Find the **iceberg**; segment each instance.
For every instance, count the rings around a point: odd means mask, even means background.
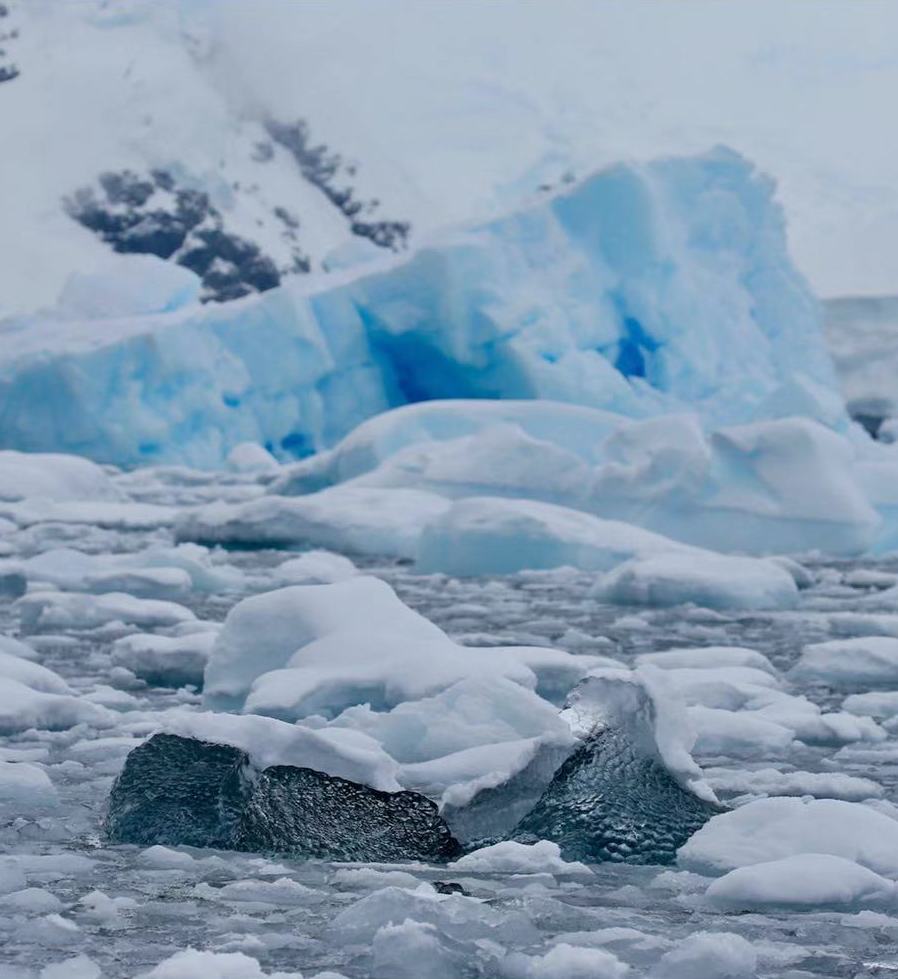
[[[201,307],[190,301],[196,282],[174,281],[182,272],[147,266],[145,276],[109,269],[110,284],[92,281],[89,294],[100,297],[101,309],[84,300],[84,284],[72,283],[53,310],[8,318],[0,324],[0,446],[31,451],[64,451],[123,466],[162,462],[223,467],[231,450],[250,441],[283,459],[299,458],[332,445],[359,423],[389,407],[441,398],[550,399],[640,418],[691,408],[711,425],[742,423],[783,412],[782,390],[836,391],[835,377],[821,337],[817,304],[787,256],[783,219],[770,182],[734,151],[719,148],[699,156],[613,166],[515,212],[435,237],[413,254],[282,286],[257,296]],[[785,399],[787,410],[827,401],[807,394]],[[835,424],[848,421],[837,409]]]

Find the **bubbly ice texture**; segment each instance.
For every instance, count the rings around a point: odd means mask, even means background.
[[[254,769],[248,755],[234,747],[159,733],[131,753],[112,790],[105,826],[110,839],[116,842],[214,847],[229,849],[288,852],[300,856],[347,860],[445,860],[460,851],[438,814],[436,805],[419,794],[406,791],[387,793],[312,768],[283,765]]]
[[[90,319],[76,306],[7,320],[1,325],[0,394],[5,405],[0,444],[30,451],[71,451],[120,466],[172,461],[200,466],[222,465],[231,449],[250,440],[288,459],[330,446],[359,422],[391,406],[437,398],[547,398],[643,417],[689,407],[717,426],[802,411],[844,425],[844,412],[825,403],[836,382],[821,338],[817,305],[787,256],[782,216],[771,183],[736,153],[719,148],[700,156],[611,167],[535,204],[477,226],[436,237],[408,259],[314,283],[290,283],[260,296],[202,308],[186,305],[171,312]]]

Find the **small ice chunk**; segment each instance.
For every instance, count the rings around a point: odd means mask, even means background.
[[[679,849],[677,859],[679,867],[708,875],[719,875],[734,869],[805,853],[829,854],[847,859],[888,877],[898,876],[898,822],[866,805],[838,800],[777,797],[755,800],[737,809],[714,816]]]
[[[229,468],[236,472],[245,473],[271,472],[279,469],[280,465],[271,453],[258,443],[250,442],[241,442],[228,452],[226,460]]]
[[[204,671],[216,639],[217,630],[208,630],[181,636],[166,636],[142,633],[129,635],[115,641],[112,647],[112,662],[116,665],[130,670],[132,674],[155,686],[179,687],[189,684],[199,687],[203,682]]]
[[[172,626],[195,618],[194,614],[182,605],[166,601],[136,598],[128,594],[112,592],[100,595],[74,594],[44,591],[31,593],[18,600],[15,607],[21,618],[23,629],[28,632],[62,629],[83,630],[96,628],[116,621],[146,629]]]
[[[63,678],[49,668],[3,651],[0,646],[0,678],[15,680],[37,691],[59,694],[71,694],[72,690]]]
[[[262,546],[315,546],[346,553],[415,558],[422,528],[449,508],[449,501],[436,494],[420,490],[340,485],[301,497],[268,496],[238,504],[215,503],[182,512],[177,519],[176,535],[179,540],[209,543],[241,543]]]
[[[592,869],[580,862],[563,860],[558,844],[544,839],[529,845],[511,841],[500,842],[468,853],[450,865],[451,869],[466,872],[506,874],[524,874],[547,873],[555,875],[593,875]]]
[[[730,795],[743,794],[752,794],[760,796],[812,796],[818,798],[831,798],[854,802],[881,797],[884,793],[883,787],[872,780],[835,772],[779,771],[773,768],[756,770],[715,768],[705,768],[705,776],[716,791]]]
[[[511,573],[526,569],[544,569],[568,566],[594,571],[606,571],[631,558],[661,553],[689,553],[692,549],[653,532],[622,522],[603,519],[578,510],[534,500],[476,496],[454,502],[448,510],[426,525],[419,544],[416,566],[422,572],[441,572],[458,576]]]
[[[113,716],[107,709],[79,697],[47,693],[34,690],[15,679],[7,678],[0,685],[0,733],[16,733],[33,727],[48,730],[63,730],[82,723],[103,727],[113,724]]]
[[[154,869],[175,870],[190,870],[194,868],[196,863],[195,859],[187,853],[160,845],[153,845],[142,851],[138,858],[141,863]]]
[[[687,713],[697,733],[694,753],[705,756],[726,756],[752,759],[779,755],[789,749],[795,737],[794,730],[773,720],[766,718],[756,711],[739,711],[695,705],[687,708]]]
[[[866,636],[861,638],[832,640],[805,646],[798,661],[791,672],[792,678],[804,682],[819,682],[840,690],[868,690],[872,686],[888,688],[898,686],[898,638],[887,636]]]
[[[0,451],[0,500],[9,501],[37,498],[47,501],[117,501],[122,499],[122,495],[116,488],[106,471],[97,464],[79,456],[50,453],[25,453],[9,450]]]
[[[9,911],[13,913],[42,914],[47,914],[63,910],[63,902],[52,893],[42,888],[29,887],[21,890],[5,894],[2,900],[4,911]]]
[[[25,762],[13,762],[0,760],[0,808],[10,806],[16,813],[34,808],[51,808],[57,806],[59,801],[57,792],[52,782],[44,769],[36,765]]]
[[[102,969],[90,958],[84,954],[79,955],[45,966],[40,973],[39,979],[101,979]]]
[[[434,924],[407,919],[400,923],[388,923],[380,927],[375,934],[371,943],[374,974],[392,979],[419,979],[423,976],[433,979],[455,979],[463,973],[466,962],[463,947],[451,948]]]
[[[672,606],[690,603],[713,609],[790,609],[798,601],[798,590],[791,575],[771,560],[697,552],[693,553],[656,555],[627,561],[605,576],[595,588],[595,595],[605,601],[621,604],[660,606]]]
[[[141,975],[138,979],[303,979],[299,972],[281,972],[265,973],[257,960],[240,952],[223,952],[201,951],[190,948],[175,953],[148,972]]]
[[[34,649],[22,642],[11,637],[0,635],[0,652],[8,655],[17,657],[24,660],[34,660],[38,657]]]
[[[855,715],[863,717],[871,717],[878,720],[890,719],[898,715],[898,691],[894,690],[887,691],[874,691],[863,693],[852,694],[846,697],[842,705],[843,710]]]
[[[510,953],[502,963],[502,974],[509,979],[623,979],[631,974],[630,967],[621,961],[612,953],[602,949],[583,947],[562,943],[556,945],[543,955],[528,955],[516,952]]]
[[[674,648],[668,650],[641,654],[636,657],[636,665],[648,664],[665,669],[699,669],[723,667],[748,667],[776,675],[776,670],[765,655],[755,650],[737,646],[715,646]]]
[[[755,979],[758,962],[758,956],[752,944],[742,936],[728,932],[698,931],[688,936],[663,955],[660,961],[650,973],[651,979],[739,979]]]
[[[801,853],[780,859],[737,868],[711,883],[706,893],[707,900],[714,907],[724,911],[817,910],[852,910],[874,906],[891,905],[895,898],[898,885],[867,868],[843,857],[822,853]]]
[[[288,559],[274,569],[274,575],[285,584],[328,584],[354,576],[358,571],[354,563],[345,556],[328,551],[319,549],[308,551],[296,557]]]

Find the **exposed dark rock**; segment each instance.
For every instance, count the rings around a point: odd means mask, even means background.
[[[311,264],[297,244],[298,219],[292,216],[284,234],[291,242],[292,261],[288,268],[281,269],[251,241],[228,231],[222,215],[204,192],[179,186],[171,172],[157,169],[145,177],[130,171],[108,172],[99,176],[98,187],[79,188],[65,203],[69,214],[121,253],[152,254],[185,266],[198,274],[203,282],[203,300],[224,301],[277,287],[284,272],[308,272]]]
[[[10,7],[6,4],[0,2],[0,83],[11,81],[20,75],[20,71],[16,64],[9,60],[6,44],[17,39],[18,33],[17,29],[5,27],[5,23],[10,14]]]
[[[469,891],[468,893],[460,883],[452,881],[433,881],[432,885],[437,892],[441,894],[458,894],[464,896],[470,896]]]
[[[372,219],[381,204],[376,200],[363,201],[356,198],[355,190],[343,181],[357,175],[355,165],[344,162],[343,158],[324,144],[312,144],[308,124],[302,119],[288,125],[271,119],[266,125],[271,138],[291,153],[304,178],[318,188],[326,197],[349,221],[350,230],[354,235],[366,238],[379,247],[394,251],[405,249],[411,225],[404,221]]]

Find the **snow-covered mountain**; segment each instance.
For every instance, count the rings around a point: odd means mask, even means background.
[[[893,44],[898,10],[882,5],[747,3],[593,3],[438,5],[392,0],[386,3],[292,4],[269,0],[240,3],[192,0],[6,0],[0,28],[0,115],[3,130],[0,265],[0,309],[19,311],[51,304],[71,271],[88,271],[112,249],[158,253],[200,273],[207,298],[229,298],[305,272],[346,265],[361,254],[413,245],[439,227],[492,216],[611,161],[706,149],[721,141],[745,153],[780,182],[793,254],[819,294],[889,292],[898,278],[896,137],[885,121],[898,70]]]

